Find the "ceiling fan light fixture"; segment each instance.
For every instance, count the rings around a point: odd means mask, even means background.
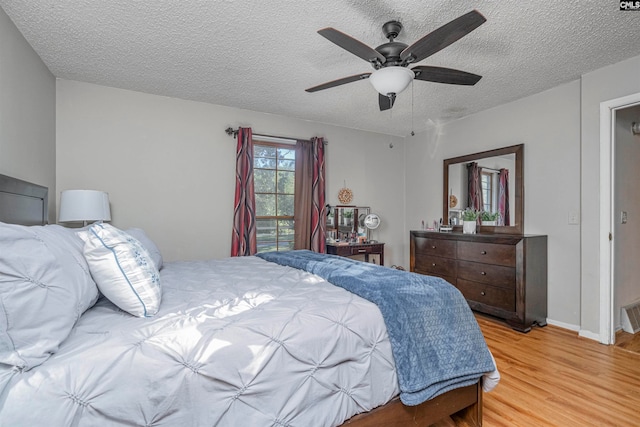
[[[377,92],[386,96],[391,93],[398,94],[405,90],[414,78],[415,76],[414,72],[406,67],[398,66],[389,66],[375,71],[370,75],[369,80]]]

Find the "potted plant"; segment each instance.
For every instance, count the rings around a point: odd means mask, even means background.
[[[497,221],[499,217],[499,213],[497,212],[491,212],[483,211],[480,215],[482,225],[490,226],[494,226],[497,225]]]
[[[345,224],[346,226],[350,226],[352,223],[353,211],[349,210],[344,210],[343,215],[343,216],[345,220]]]
[[[463,234],[476,234],[476,225],[479,214],[479,212],[473,209],[467,208],[462,212],[463,226]]]

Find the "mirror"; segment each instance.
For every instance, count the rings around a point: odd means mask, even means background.
[[[365,226],[364,220],[370,212],[370,207],[337,205],[330,208],[327,217],[327,225],[326,227],[328,240],[341,241],[347,241],[353,243],[358,243],[358,237],[365,237],[366,242],[370,240],[370,229]]]
[[[457,157],[444,160],[443,171],[443,221],[451,220],[455,232],[462,229],[461,212],[468,207],[468,185],[469,169],[468,164],[476,163],[480,173],[477,177],[478,186],[481,190],[483,211],[492,212],[499,215],[495,225],[480,225],[479,233],[499,233],[522,234],[524,230],[524,177],[523,173],[524,155],[524,144],[501,148]],[[508,184],[508,195],[501,204],[500,200],[500,187],[503,187]]]

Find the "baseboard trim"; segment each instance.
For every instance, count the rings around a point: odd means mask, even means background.
[[[579,332],[580,330],[580,326],[558,321],[551,319],[548,318],[547,321],[548,324],[573,331],[575,332]]]

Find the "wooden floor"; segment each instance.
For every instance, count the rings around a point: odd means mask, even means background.
[[[616,341],[615,345],[620,348],[633,352],[640,354],[640,333],[633,334],[627,333],[623,331],[618,331],[616,334]]]
[[[478,316],[478,321],[496,361],[502,377],[500,383],[494,391],[484,394],[484,427],[603,426],[640,426],[640,355],[615,346],[606,346],[591,340],[578,337],[577,333],[549,325],[543,328],[535,327],[529,334],[522,334],[514,331],[497,321]],[[444,421],[436,427],[451,426],[451,421]]]

